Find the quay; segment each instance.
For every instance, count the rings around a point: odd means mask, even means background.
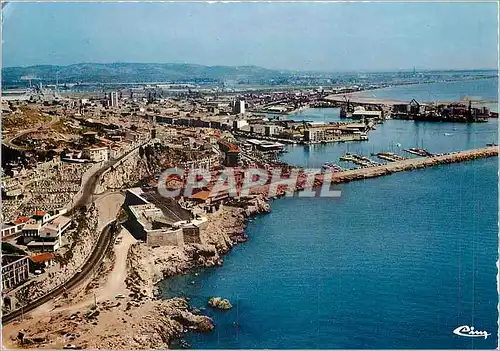
[[[498,146],[491,146],[489,147],[463,151],[435,156],[422,157],[397,161],[386,164],[364,168],[348,170],[334,173],[332,179],[332,183],[343,183],[352,181],[389,175],[393,173],[436,166],[446,164],[462,162],[477,159],[498,156]]]
[[[341,162],[342,161],[351,162],[357,165],[364,167],[372,167],[380,164],[366,157],[360,155],[347,153],[345,155],[340,157]]]
[[[382,153],[378,153],[374,156],[376,156],[381,159],[386,161],[393,162],[405,160],[406,158],[396,154],[388,152],[384,152]]]

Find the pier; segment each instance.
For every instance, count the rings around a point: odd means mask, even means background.
[[[334,172],[341,172],[345,171],[345,169],[336,164],[332,162],[326,162],[322,167],[323,169],[330,170]]]
[[[401,156],[393,153],[387,152],[383,152],[381,153],[377,153],[376,156],[380,159],[391,162],[401,161],[407,159],[407,158]]]
[[[491,146],[485,148],[463,151],[436,156],[422,157],[397,161],[386,164],[365,168],[361,168],[334,173],[332,179],[332,183],[343,183],[362,179],[373,178],[391,174],[393,173],[430,167],[446,164],[462,162],[470,160],[498,156],[498,146]]]
[[[341,162],[342,161],[351,162],[362,167],[371,167],[380,165],[380,163],[378,163],[366,157],[360,155],[347,153],[345,155],[340,157]]]

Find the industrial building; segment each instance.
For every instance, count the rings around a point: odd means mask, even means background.
[[[236,98],[233,102],[233,113],[236,114],[245,114],[245,100],[244,100],[240,98]]]
[[[251,146],[251,149],[256,150],[263,152],[278,152],[283,151],[284,147],[284,144],[277,142],[273,142],[265,140],[249,139],[245,141]]]

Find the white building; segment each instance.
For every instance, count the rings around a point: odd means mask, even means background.
[[[111,92],[110,95],[110,107],[117,107],[118,105],[118,93],[116,92]]]
[[[234,121],[233,122],[233,128],[239,130],[243,127],[247,125],[249,125],[248,124],[247,120],[236,120]]]
[[[363,120],[366,118],[379,118],[379,120],[382,116],[382,112],[380,111],[369,111],[362,109],[357,109],[359,110],[355,110],[352,114],[352,119],[356,119]]]
[[[100,162],[109,160],[109,150],[107,146],[95,146],[88,148],[84,149],[84,156],[89,159],[93,162]]]

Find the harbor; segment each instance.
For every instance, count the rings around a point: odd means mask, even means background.
[[[355,180],[373,178],[393,174],[393,173],[426,168],[446,164],[456,163],[478,159],[498,156],[498,147],[492,146],[483,148],[458,152],[446,154],[438,156],[428,156],[410,159],[399,160],[385,164],[374,165],[370,167],[364,167],[357,169],[347,170],[343,172],[335,173],[332,179],[334,183],[338,183],[349,182]]]
[[[498,348],[498,274],[499,234],[498,3],[419,2],[397,4],[357,1],[346,3],[210,3],[81,3],[62,7],[50,2],[8,2],[3,6],[2,107],[2,349],[143,350],[191,349],[218,350],[389,350],[482,350]]]

